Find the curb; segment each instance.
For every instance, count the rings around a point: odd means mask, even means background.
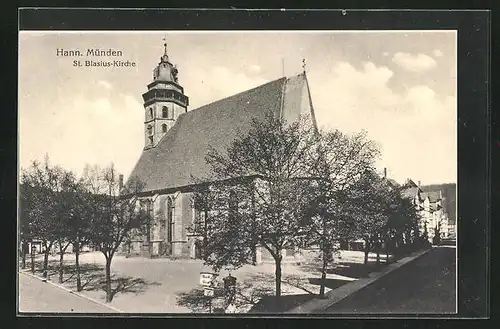
[[[370,273],[368,278],[359,279],[345,284],[325,294],[326,299],[314,299],[285,312],[286,313],[304,314],[319,313],[324,310],[339,302],[350,295],[362,289],[395,270],[403,266],[420,257],[434,248],[430,248],[426,250],[400,259],[396,262],[389,265],[383,271],[379,272]]]
[[[124,313],[123,311],[94,299],[86,296],[80,293],[67,288],[61,285],[52,282],[42,277],[37,276],[25,271],[19,271],[19,274],[23,274],[37,279],[43,282],[48,283],[58,288],[66,291],[72,294],[90,301],[99,305],[113,310],[116,312],[120,313]]]

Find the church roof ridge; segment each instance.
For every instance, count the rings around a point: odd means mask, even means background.
[[[205,159],[209,146],[221,151],[226,147],[229,142],[233,140],[250,129],[253,119],[262,120],[269,111],[280,114],[284,95],[283,86],[292,83],[292,87],[287,92],[286,113],[292,118],[300,112],[303,97],[307,97],[303,93],[305,82],[301,85],[294,82],[293,78],[282,77],[253,88],[213,102],[189,111],[180,115],[175,123],[154,148],[143,150],[128,179],[135,177],[147,184],[143,192],[149,192],[184,186],[193,185],[192,177],[206,177],[208,168]],[[303,73],[296,76],[300,78]]]
[[[257,89],[265,87],[265,86],[270,84],[275,83],[281,80],[286,81],[287,77],[281,77],[281,78],[266,82],[266,83],[256,86],[250,89],[245,90],[225,97],[200,106],[191,110],[190,109],[187,113],[183,113],[186,114],[191,113],[195,111],[202,110],[203,108],[211,106],[216,105],[216,103],[220,103],[226,101],[231,98],[240,96],[256,90]]]

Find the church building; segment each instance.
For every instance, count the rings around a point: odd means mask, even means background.
[[[165,44],[165,51],[153,73],[153,79],[142,96],[144,104],[144,149],[130,175],[129,182],[133,177],[146,185],[137,196],[148,204],[150,213],[155,215],[155,225],[151,225],[146,236],[138,235],[123,245],[123,252],[153,257],[200,258],[199,237],[189,231],[196,215],[192,203],[193,182],[191,177],[205,177],[209,169],[205,161],[205,157],[210,147],[220,150],[225,149],[235,138],[249,130],[253,119],[264,119],[267,112],[271,112],[290,122],[298,119],[299,115],[309,116],[315,126],[316,124],[309,87],[305,70],[300,74],[290,77],[283,77],[248,90],[194,109],[189,109],[189,93],[196,95],[196,91],[185,91],[178,76],[178,69],[169,58]],[[266,258],[265,252],[259,252],[258,258]],[[285,257],[291,257],[293,253],[288,252]]]

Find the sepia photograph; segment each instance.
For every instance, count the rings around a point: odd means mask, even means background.
[[[18,125],[18,312],[22,314],[181,314],[380,315],[455,315],[457,311],[457,30],[452,30],[168,31],[19,31]]]

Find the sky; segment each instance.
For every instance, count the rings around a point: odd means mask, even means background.
[[[382,154],[377,163],[378,169],[387,168],[387,175],[401,183],[410,178],[422,184],[457,183],[457,105],[456,84],[457,68],[455,31],[342,31],[250,32],[170,31],[166,34],[169,58],[179,68],[179,81],[190,101],[189,110],[282,77],[300,74],[304,58],[318,126],[327,129],[338,129],[349,134],[366,130],[370,138],[380,144]],[[19,38],[19,160],[21,169],[28,167],[33,160],[42,161],[46,153],[52,162],[80,174],[86,164],[113,165],[127,178],[144,148],[143,130],[144,111],[142,96],[152,79],[152,73],[163,52],[164,32],[22,32]],[[57,49],[74,49],[85,50],[91,48],[121,50],[124,56],[118,58],[86,57],[77,58],[57,56]],[[75,59],[96,61],[117,59],[136,62],[136,67],[72,67]]]

